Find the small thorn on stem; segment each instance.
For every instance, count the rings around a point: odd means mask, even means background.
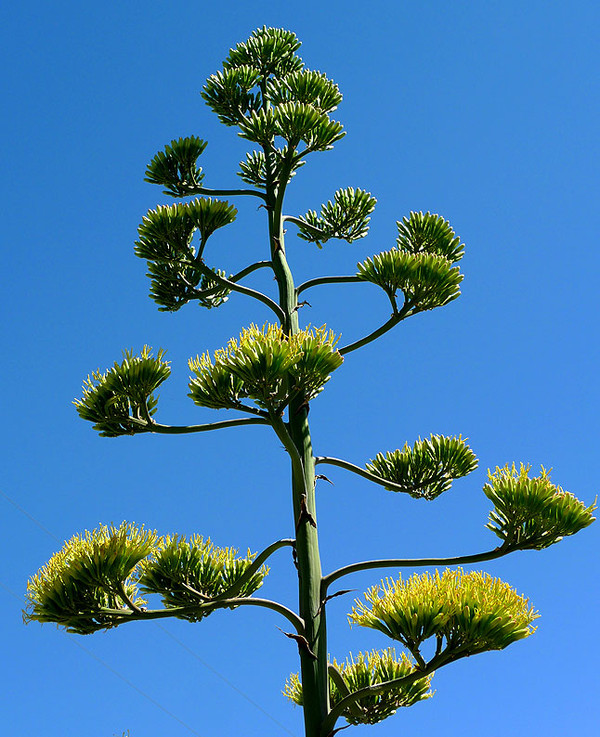
[[[315,617],[319,616],[324,608],[325,604],[332,599],[339,596],[344,595],[353,591],[356,591],[356,589],[350,589],[346,590],[341,590],[335,593],[325,597],[322,601],[315,615]]]
[[[316,476],[315,474],[315,479],[318,479],[323,480],[327,482],[332,485],[335,485],[328,477],[323,474],[317,474]]]
[[[303,520],[307,520],[312,527],[316,528],[317,526],[316,522],[314,518],[307,508],[306,501],[306,496],[304,493],[301,498],[300,507],[300,513],[296,525],[296,534]]]
[[[300,653],[304,652],[304,653],[308,654],[311,659],[317,660],[317,657],[310,647],[308,640],[304,636],[297,634],[285,632],[285,631],[278,627],[279,630],[287,637],[296,641]]]
[[[307,300],[303,300],[303,301],[298,303],[294,308],[294,311],[298,311],[301,307],[306,306],[312,307],[312,306]]]

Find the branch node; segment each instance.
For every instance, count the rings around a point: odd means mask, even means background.
[[[348,589],[346,590],[341,590],[333,594],[327,596],[322,600],[318,609],[314,616],[314,618],[318,617],[324,609],[326,603],[332,599],[339,596],[344,595],[353,591],[356,591],[356,589]]]
[[[310,410],[310,408],[309,402],[306,398],[297,408],[294,413],[294,415],[298,415],[304,409],[306,409],[307,416]]]
[[[296,534],[302,522],[306,520],[313,528],[317,527],[316,521],[312,515],[308,510],[306,503],[306,494],[303,494],[301,498],[300,505],[300,511],[296,525]]]
[[[317,657],[311,648],[308,641],[304,636],[297,634],[285,632],[285,631],[278,627],[277,627],[285,636],[297,642],[298,648],[300,654],[305,653],[313,660],[317,660]]]
[[[332,485],[335,485],[328,477],[323,474],[318,474],[316,475],[315,476],[315,480],[319,479],[327,482]]]
[[[349,728],[350,727],[354,725],[348,724],[347,725],[335,729],[330,731],[327,736],[328,737],[333,737],[339,732]]]

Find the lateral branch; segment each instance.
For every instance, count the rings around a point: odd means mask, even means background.
[[[130,417],[128,421],[140,428],[139,432],[148,432],[160,434],[182,434],[204,432],[232,427],[251,425],[270,425],[269,421],[265,418],[260,417],[244,418],[239,418],[197,425],[183,426],[174,426],[161,424],[151,421],[149,422]]]
[[[490,551],[469,555],[440,558],[398,559],[385,559],[365,561],[342,567],[325,576],[322,580],[322,593],[326,593],[328,587],[335,581],[344,576],[354,573],[369,570],[392,567],[403,568],[407,567],[411,568],[448,565],[459,565],[483,562],[496,559],[515,551],[517,548],[504,544]]]
[[[235,597],[227,599],[210,600],[205,603],[181,607],[177,607],[155,610],[125,610],[105,608],[99,609],[102,614],[114,616],[114,620],[111,624],[115,626],[134,621],[160,619],[171,617],[176,617],[197,612],[205,612],[209,613],[214,610],[224,608],[234,608],[240,606],[257,606],[273,610],[286,618],[294,627],[300,636],[305,636],[304,621],[294,612],[278,602],[265,599],[250,597]],[[91,614],[83,614],[82,617],[89,617]]]

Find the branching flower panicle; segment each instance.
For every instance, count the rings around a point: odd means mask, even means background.
[[[412,315],[449,304],[459,296],[462,277],[458,265],[465,247],[441,215],[413,211],[397,223],[398,239],[358,265],[356,274],[318,275],[296,286],[287,255],[286,228],[296,225],[299,237],[320,247],[331,238],[352,242],[367,235],[376,198],[357,186],[338,189],[330,200],[302,216],[284,213],[286,187],[313,152],[330,150],[345,134],[342,124],[331,117],[343,98],[338,87],[321,72],[308,70],[299,56],[300,40],[289,30],[262,27],[231,50],[222,67],[207,80],[201,95],[219,120],[251,144],[237,172],[249,188],[207,189],[199,162],[207,143],[194,135],[171,140],[149,163],[145,178],[173,198],[194,198],[149,210],[139,226],[135,254],[147,262],[151,297],[162,311],[175,312],[192,300],[209,310],[240,294],[268,308],[278,324],[251,325],[214,353],[205,352],[190,361],[189,397],[200,407],[235,410],[250,415],[195,425],[170,425],[154,422],[158,388],[171,374],[162,349],[155,357],[146,345],[138,356],[127,350],[122,361],[89,376],[75,407],[105,437],[136,433],[179,434],[267,425],[290,458],[294,538],[277,540],[256,555],[214,546],[208,537],[157,534],[129,524],[99,528],[71,539],[28,583],[26,621],[53,622],[81,635],[135,621],[174,617],[196,623],[218,609],[248,606],[270,609],[294,628],[284,635],[298,647],[302,675],[291,675],[284,693],[303,706],[306,736],[333,737],[340,716],[353,725],[373,724],[429,696],[433,670],[469,655],[502,648],[533,633],[537,613],[508,585],[483,573],[448,570],[381,582],[356,603],[349,621],[387,634],[409,652],[398,657],[393,649],[360,653],[342,663],[328,661],[325,609],[332,598],[350,590],[330,591],[332,583],[359,571],[479,562],[497,558],[516,549],[543,548],[591,524],[593,510],[550,482],[547,472],[530,479],[528,467],[496,469],[483,489],[494,505],[487,525],[503,542],[495,550],[452,558],[367,560],[322,573],[316,495],[319,463],[340,467],[383,487],[432,500],[477,467],[477,458],[461,437],[433,436],[376,457],[363,468],[342,459],[314,453],[308,417],[310,405],[346,356],[373,342]],[[299,296],[310,289],[350,284],[379,286],[388,297],[392,310],[369,333],[338,349],[336,335],[325,326],[301,328],[299,308],[310,304]],[[234,222],[238,209],[221,197],[255,198],[269,229],[263,252],[233,274],[205,263],[205,251],[214,232]],[[275,600],[252,596],[263,584],[268,558],[284,546],[292,549],[298,588],[298,612]],[[271,296],[242,282],[259,269],[269,269],[274,280],[264,279]],[[163,609],[148,609],[143,595],[162,599]],[[244,235],[244,252],[252,246]]]
[[[334,658],[330,670],[329,691],[331,707],[336,707],[345,697],[362,689],[383,684],[409,676],[417,672],[414,663],[403,653],[398,657],[393,647],[382,651],[375,650],[365,653],[359,652],[357,656],[350,655],[344,663],[338,663]],[[381,691],[363,695],[346,708],[342,714],[349,724],[355,725],[366,724],[375,724],[394,714],[398,708],[411,706],[419,701],[432,697],[430,686],[432,675],[397,684]],[[286,682],[283,693],[292,701],[298,705],[303,705],[303,696],[302,685],[298,674],[292,674]]]
[[[65,627],[68,631],[83,634],[114,626],[114,610],[129,611],[130,602],[139,607],[147,602],[139,596],[135,581],[138,563],[155,550],[157,542],[157,533],[124,522],[118,527],[101,526],[93,531],[74,536],[29,581],[27,596],[28,601],[25,617],[26,621],[53,622]]]
[[[366,464],[366,469],[373,474],[393,483],[395,491],[402,490],[416,498],[433,499],[449,489],[453,479],[461,478],[472,472],[477,466],[477,457],[461,437],[451,437],[432,434],[428,439],[416,441],[412,448],[406,443],[402,450],[378,454],[371,462]]]
[[[152,349],[145,345],[138,356],[129,351],[124,351],[124,360],[120,363],[115,362],[114,366],[103,373],[96,371],[83,383],[83,398],[73,401],[81,418],[93,422],[100,435],[111,437],[138,432],[144,429],[134,421],[149,423],[157,408],[158,398],[153,392],[171,375],[170,363],[163,360],[166,351],[160,349],[155,358],[152,354]]]
[[[542,468],[539,476],[530,478],[529,473],[532,467],[521,464],[519,471],[513,464],[495,468],[495,472],[488,472],[490,482],[484,486],[483,491],[494,504],[494,509],[490,513],[487,527],[503,540],[504,544],[513,549],[542,549],[560,541],[563,537],[572,535],[590,525],[594,520],[593,512],[596,507],[595,503],[587,507],[572,494],[551,483],[549,472]]]
[[[247,398],[253,399],[261,410],[272,411],[287,403],[292,395],[301,392],[309,401],[320,392],[334,370],[340,366],[343,360],[335,348],[337,340],[331,331],[321,328],[308,328],[288,337],[278,325],[264,325],[262,329],[252,325],[241,333],[239,339],[231,339],[225,348],[216,351],[213,359],[206,353],[191,360],[189,364],[194,376],[190,382],[190,396],[197,405],[216,408],[242,409],[241,400]]]
[[[538,616],[525,598],[519,595],[507,584],[484,573],[474,572],[466,573],[460,568],[456,570],[447,569],[441,574],[437,571],[433,574],[415,574],[405,581],[387,579],[365,593],[366,604],[358,600],[349,617],[352,623],[378,630],[401,643],[416,657],[422,659],[419,648],[429,637],[437,640],[437,652],[449,661],[489,650],[501,650],[516,641],[532,634],[536,630],[531,624]]]

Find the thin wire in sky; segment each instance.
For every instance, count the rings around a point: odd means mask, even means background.
[[[158,627],[209,670],[287,733],[295,737],[295,733],[292,732],[212,666],[207,663],[195,652],[159,623]],[[69,639],[78,647],[144,697],[165,713],[170,716],[192,733],[198,737],[203,737],[186,723],[129,680],[125,676],[101,659],[90,650],[69,635]],[[1,489],[0,494],[27,518],[53,539],[60,542],[60,538],[55,535],[32,515]],[[0,581],[0,586],[19,601],[24,601],[13,590]]]
[[[56,541],[60,542],[60,539],[34,517],[30,514],[13,499],[3,491],[0,488],[0,494],[19,511],[48,535]]]
[[[70,641],[111,672],[165,713],[182,725],[192,733],[198,737],[204,737],[189,725],[182,720],[175,714],[166,708],[152,697],[130,681],[118,671],[101,659],[94,653],[83,645],[75,640],[71,635],[67,635]],[[14,598],[22,603],[23,599],[9,587],[0,580],[0,586],[10,594]]]
[[[166,634],[201,663],[205,667],[209,670],[261,712],[282,729],[293,737],[296,737],[295,733],[291,731],[257,703],[219,672],[201,658],[198,654],[165,628],[165,627],[157,623],[157,626]]]
[[[9,587],[1,581],[0,582],[0,586],[12,596],[16,599],[21,602],[23,602],[23,597],[21,597]]]
[[[120,679],[152,703],[166,714],[175,720],[190,732],[198,737],[203,737],[203,736],[172,712],[128,679],[122,674],[100,658],[92,651],[87,648],[79,642],[72,636],[68,635],[69,639],[78,647]]]

